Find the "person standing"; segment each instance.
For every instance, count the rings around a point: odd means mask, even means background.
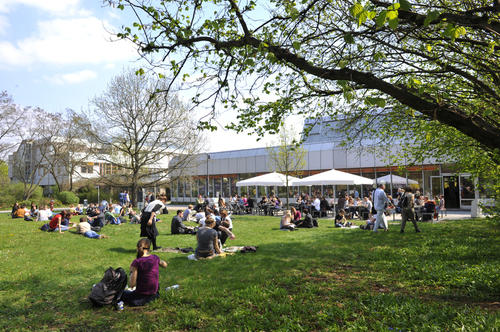
[[[374,208],[377,212],[377,216],[373,232],[377,232],[381,222],[384,229],[386,231],[388,230],[388,226],[386,217],[384,213],[387,204],[389,204],[389,201],[384,190],[385,188],[385,184],[380,182],[377,189],[373,192],[373,202]]]
[[[154,200],[149,203],[146,207],[141,215],[141,230],[140,237],[146,237],[150,240],[153,245],[153,251],[162,248],[157,246],[156,239],[159,233],[156,227],[156,215],[160,213],[165,207],[166,200],[166,196],[161,196],[159,200]]]
[[[401,198],[402,220],[400,233],[404,233],[405,226],[407,221],[409,220],[413,223],[416,232],[420,232],[417,223],[415,219],[414,210],[414,202],[415,200],[412,191],[411,187],[406,187],[404,194],[401,195]]]

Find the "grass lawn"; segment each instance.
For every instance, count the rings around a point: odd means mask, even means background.
[[[0,330],[157,330],[274,330],[307,331],[313,330],[392,331],[500,331],[500,223],[489,220],[463,220],[421,225],[422,233],[416,234],[408,224],[406,234],[399,234],[399,225],[390,225],[390,232],[375,234],[357,229],[335,229],[331,220],[320,220],[320,228],[290,232],[278,231],[279,217],[234,216],[234,228],[237,238],[226,245],[257,245],[258,253],[238,254],[208,261],[189,261],[184,254],[160,253],[156,254],[169,263],[168,268],[160,270],[161,298],[143,308],[128,308],[120,312],[107,308],[93,309],[85,299],[94,283],[98,283],[108,266],[128,268],[135,256],[135,245],[139,238],[139,225],[104,226],[102,233],[112,237],[105,240],[94,240],[70,233],[62,234],[41,232],[39,223],[11,219],[4,213],[0,218]],[[190,235],[169,236],[172,214],[163,216],[165,222],[158,224],[159,231],[158,244],[164,247],[195,247],[195,237]],[[180,289],[166,293],[164,287],[180,283]]]

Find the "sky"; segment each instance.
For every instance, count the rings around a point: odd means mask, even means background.
[[[129,13],[105,6],[100,0],[0,0],[0,90],[6,90],[18,105],[41,107],[47,111],[63,113],[68,108],[78,111],[89,108],[89,100],[103,93],[112,77],[121,73],[124,69],[144,66],[133,45],[127,41],[114,38],[112,33],[118,31],[122,25],[129,25],[133,20]],[[256,137],[221,129],[216,132],[206,134],[207,140],[208,152],[264,147],[276,141],[276,137],[268,136],[257,143]],[[217,122],[223,124],[235,119],[235,114],[224,113]]]

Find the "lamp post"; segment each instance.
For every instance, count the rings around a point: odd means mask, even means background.
[[[207,173],[206,171],[207,177],[207,182],[206,187],[207,197],[210,197],[209,186],[209,164],[210,156],[207,152]]]

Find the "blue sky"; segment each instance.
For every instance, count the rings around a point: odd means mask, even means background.
[[[113,37],[110,32],[117,31],[123,25],[130,25],[134,19],[128,12],[104,6],[101,0],[0,0],[0,90],[6,90],[13,98],[16,103],[22,106],[37,106],[51,112],[64,112],[68,107],[77,111],[88,108],[90,99],[102,93],[112,77],[122,72],[124,68],[144,66],[131,42],[123,40],[112,42]],[[209,151],[217,151],[250,148],[265,146],[275,139],[271,136],[257,143],[254,137],[223,130],[213,133],[207,133]],[[219,119],[219,123],[228,123],[235,115],[226,113]]]

